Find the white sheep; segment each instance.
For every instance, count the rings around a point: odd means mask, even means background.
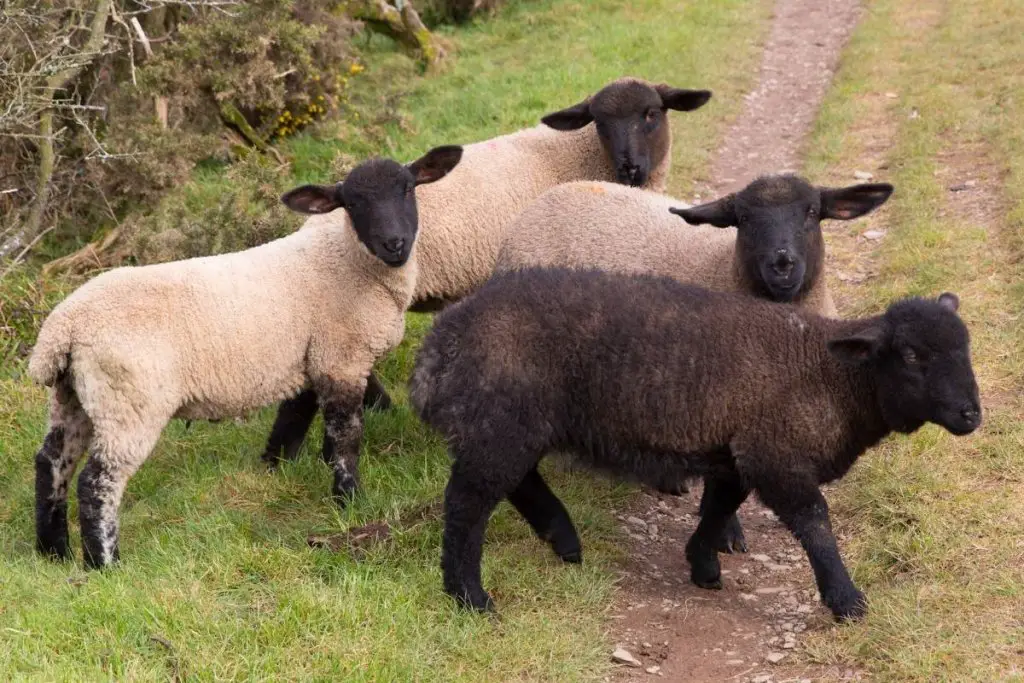
[[[57,306],[44,323],[29,362],[29,374],[38,382],[51,388],[49,432],[36,458],[37,546],[42,553],[69,558],[66,510],[68,484],[86,448],[90,455],[78,481],[79,509],[86,566],[105,566],[118,558],[118,507],[127,481],[149,455],[170,418],[216,419],[239,415],[289,397],[308,386],[315,386],[326,416],[325,450],[334,468],[334,495],[344,499],[356,488],[363,392],[374,361],[400,342],[418,270],[413,250],[417,226],[415,186],[440,179],[460,161],[460,147],[439,147],[407,166],[379,158],[362,163],[329,196],[316,196],[310,204],[326,210],[344,206],[352,217],[351,226],[336,223],[314,227],[242,252],[141,267],[118,268],[92,279]],[[306,191],[300,187],[284,197],[298,202]]]
[[[671,133],[666,110],[691,111],[703,106],[711,97],[711,91],[679,89],[634,78],[624,78],[614,81],[576,105],[543,117],[542,125],[465,146],[463,159],[443,185],[425,187],[417,191],[421,225],[417,249],[420,268],[412,311],[435,311],[475,290],[490,277],[505,229],[530,202],[550,188],[574,180],[607,180],[664,191],[671,163]],[[262,458],[272,465],[282,458],[295,458],[318,406],[315,393],[306,391],[281,406]],[[365,404],[386,406],[391,402],[378,381],[371,374]],[[343,211],[310,218],[305,225],[337,224],[346,220]],[[329,194],[332,186],[310,186],[309,190]],[[306,206],[292,206],[295,210],[306,211]]]

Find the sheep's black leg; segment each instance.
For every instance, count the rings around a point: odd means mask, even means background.
[[[452,473],[446,488],[444,504],[445,524],[442,546],[442,570],[445,591],[463,605],[479,611],[494,611],[493,602],[482,586],[481,572],[482,550],[486,527],[491,513],[504,496],[504,492],[495,490],[485,478],[475,475],[457,458],[452,467]]]
[[[691,567],[691,580],[700,587],[712,589],[722,589],[720,564],[718,557],[718,545],[721,535],[729,520],[748,495],[748,490],[743,486],[737,473],[706,477],[705,492],[709,486],[713,488],[713,495],[705,495],[703,500],[704,508],[699,524],[687,544],[686,555]]]
[[[815,485],[797,485],[789,478],[784,485],[758,486],[758,492],[763,501],[772,509],[800,542],[807,554],[816,578],[816,582],[824,603],[829,607],[837,620],[858,619],[866,613],[866,601],[864,596],[854,585],[843,563],[830,523],[827,503]]]
[[[717,542],[716,546],[719,552],[731,553],[738,552],[747,553],[747,547],[743,530],[735,512],[728,519]],[[703,517],[708,504],[708,499],[716,495],[715,486],[717,485],[715,479],[708,479],[705,483],[699,507],[699,515]]]
[[[315,391],[307,389],[302,391],[293,398],[287,399],[280,404],[262,459],[273,469],[282,459],[295,460],[318,409],[318,399]]]
[[[62,476],[61,460],[64,449],[64,429],[61,425],[50,429],[35,459],[36,477],[36,517],[37,549],[40,553],[59,559],[71,559],[71,554],[68,542],[67,503],[67,483],[70,473]]]
[[[72,559],[68,538],[67,501],[69,487],[76,467],[83,456],[92,433],[91,421],[82,409],[74,392],[63,383],[59,383],[51,397],[50,414],[50,429],[35,459],[36,487],[36,525],[37,549],[42,554],[60,559]]]
[[[372,409],[382,411],[389,410],[392,406],[392,401],[386,390],[374,372],[371,372],[368,378],[363,400],[364,409]]]
[[[334,473],[332,492],[339,505],[344,506],[353,495],[358,485],[358,463],[363,431],[362,418],[362,399],[365,388],[360,384],[337,382],[327,382],[316,388],[322,404],[325,430],[322,458],[331,465]]]
[[[539,538],[550,543],[553,550],[563,561],[577,563],[582,561],[581,544],[578,535],[570,517],[562,503],[547,485],[535,467],[508,496],[509,500],[530,525]]]

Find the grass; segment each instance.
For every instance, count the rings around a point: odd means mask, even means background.
[[[811,141],[806,168],[817,179],[848,183],[857,164],[883,149],[876,177],[894,182],[896,191],[888,211],[887,236],[874,255],[880,277],[846,292],[853,300],[852,313],[877,310],[897,296],[955,291],[962,297],[961,314],[972,330],[972,355],[985,407],[985,425],[975,436],[956,439],[933,425],[908,438],[893,438],[859,464],[833,495],[834,517],[851,539],[844,551],[872,603],[865,623],[819,634],[810,641],[809,655],[819,662],[851,664],[884,681],[1024,681],[1024,400],[1024,285],[1024,127],[1024,41],[1024,15],[1012,0],[970,0],[965,2],[874,0],[844,55],[836,81],[823,106]],[[979,184],[960,195],[948,188],[971,178]],[[848,243],[854,238],[848,232],[834,239]]]
[[[575,515],[588,558],[582,567],[563,567],[505,505],[489,527],[484,573],[502,612],[500,621],[458,612],[440,590],[439,549],[441,522],[434,513],[417,520],[413,512],[438,498],[446,481],[447,457],[441,444],[401,404],[393,413],[368,416],[362,469],[364,489],[351,507],[341,512],[328,500],[329,473],[315,456],[319,437],[306,446],[304,457],[269,476],[257,460],[273,414],[266,410],[244,422],[169,426],[152,457],[130,482],[122,509],[122,565],[114,570],[85,574],[78,565],[49,563],[33,553],[33,457],[45,430],[45,393],[25,380],[20,361],[0,368],[0,670],[10,679],[65,680],[213,679],[478,680],[593,680],[608,668],[604,615],[612,594],[617,535],[609,510],[631,493],[631,488],[552,474],[554,485]],[[295,182],[326,181],[337,155],[383,153],[409,160],[434,144],[477,140],[533,123],[545,112],[570,105],[622,73],[715,91],[713,102],[696,114],[672,115],[675,138],[672,190],[681,194],[699,176],[756,73],[757,47],[768,21],[768,0],[646,0],[630,3],[553,1],[516,4],[492,20],[448,33],[460,55],[446,72],[428,79],[414,78],[412,64],[373,41],[361,111],[380,110],[362,136],[353,125],[327,127],[287,142]],[[307,548],[308,533],[342,531],[383,517],[395,525],[391,541],[369,549],[363,557]],[[408,339],[380,365],[386,382],[400,399],[416,344],[429,324],[428,317],[410,315]],[[214,169],[204,169],[193,183],[196,198],[231,183]],[[20,312],[9,329],[31,326],[34,311]],[[52,303],[48,291],[32,289],[43,307]],[[19,272],[16,286],[29,287],[31,273]]]

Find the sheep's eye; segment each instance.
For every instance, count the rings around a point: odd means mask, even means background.
[[[815,208],[811,207],[810,207],[807,212],[807,217],[811,219],[816,218],[818,214],[817,210]]]
[[[645,115],[645,121],[649,124],[656,122],[658,114],[658,111],[654,109],[649,109]]]
[[[907,348],[902,348],[901,353],[902,357],[905,363],[909,365],[915,365],[919,362],[916,354],[913,349]]]

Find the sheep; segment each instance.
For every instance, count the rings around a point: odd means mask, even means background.
[[[499,273],[531,266],[556,266],[594,268],[624,273],[646,273],[666,276],[718,290],[744,292],[772,300],[797,303],[807,310],[830,317],[838,316],[824,279],[825,248],[820,224],[823,219],[849,220],[864,215],[885,203],[893,191],[892,184],[862,184],[841,188],[818,187],[793,174],[759,177],[739,191],[697,207],[679,208],[682,203],[666,195],[610,183],[585,181],[563,184],[544,193],[522,212],[507,232],[498,254],[495,271]],[[731,518],[719,546],[724,552],[746,551],[746,542],[738,518]],[[675,496],[685,491],[685,482],[665,482],[655,488]],[[673,213],[698,227],[681,229]]]
[[[286,195],[286,202],[305,203],[311,211],[346,207],[353,225],[321,225],[242,252],[139,267],[116,268],[90,280],[58,305],[44,322],[27,367],[31,378],[50,389],[50,429],[35,459],[37,548],[46,555],[69,559],[66,490],[86,447],[90,454],[77,483],[85,565],[93,569],[118,560],[118,507],[128,479],[145,461],[170,418],[215,419],[239,415],[291,396],[308,385],[317,387],[327,424],[324,449],[334,468],[333,496],[346,500],[357,486],[363,388],[374,361],[402,340],[405,312],[412,295],[418,266],[413,251],[417,228],[415,185],[438,181],[460,161],[461,147],[437,147],[406,167],[387,159],[372,159],[356,167],[330,197],[311,196],[301,187]]]
[[[418,355],[410,382],[411,403],[419,416],[446,439],[453,463],[444,498],[443,574],[445,591],[467,607],[491,611],[494,605],[480,582],[482,543],[489,513],[505,497],[564,560],[579,560],[578,538],[566,510],[537,472],[538,461],[551,450],[570,451],[586,464],[645,482],[702,475],[708,490],[705,512],[685,548],[694,584],[709,589],[722,588],[716,541],[724,524],[752,490],[774,512],[806,549],[823,601],[838,620],[856,619],[866,612],[865,596],[853,585],[840,556],[819,485],[842,477],[860,455],[891,432],[911,433],[931,421],[958,435],[970,433],[982,423],[978,391],[970,360],[968,331],[957,315],[958,297],[947,292],[936,299],[908,298],[892,303],[882,315],[845,321],[823,317],[792,304],[769,302],[737,293],[716,292],[663,277],[560,268],[530,268],[497,276],[476,293],[438,316]]]
[[[671,163],[671,133],[666,110],[687,111],[697,110],[711,98],[711,91],[680,89],[635,78],[621,78],[609,84],[590,97],[570,107],[544,116],[538,126],[466,146],[463,160],[444,184],[416,191],[422,220],[418,246],[420,268],[412,311],[433,312],[477,289],[492,273],[502,234],[520,211],[545,190],[562,183],[582,179],[606,180],[664,191]],[[295,458],[318,408],[315,393],[304,393],[281,405],[262,457],[272,467],[278,460]],[[386,407],[392,403],[377,378],[371,374],[364,405]],[[345,220],[343,212],[310,218],[305,225],[336,224]],[[320,189],[329,194],[330,185]]]

